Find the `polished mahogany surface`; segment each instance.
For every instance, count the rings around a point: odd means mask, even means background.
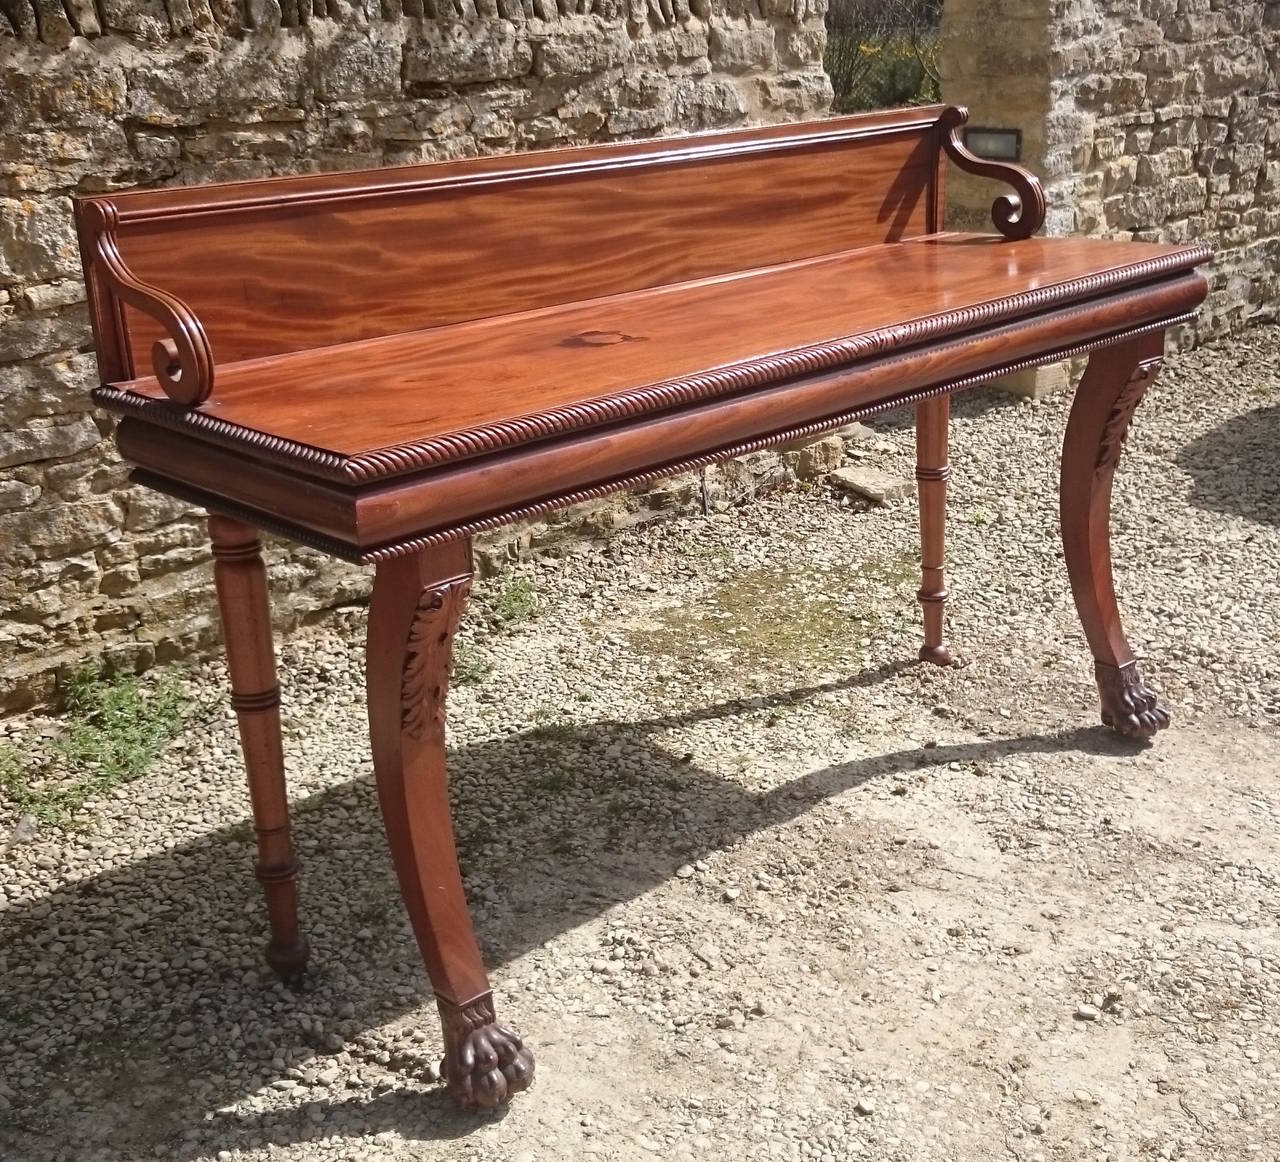
[[[149,285],[174,289],[201,320],[217,365],[709,276],[923,234],[933,229],[939,150],[938,107],[900,113],[632,144],[331,175],[113,195],[118,251],[136,278]],[[144,372],[162,328],[144,313],[126,306],[122,350],[133,362],[110,379]]]
[[[1128,737],[1148,737],[1169,724],[1169,713],[1139,675],[1115,605],[1108,526],[1112,479],[1132,416],[1159,370],[1166,328],[1190,321],[1206,293],[1207,247],[1035,238],[1047,205],[1038,179],[1018,167],[973,157],[963,144],[964,109],[937,107],[798,125],[441,165],[83,198],[76,211],[102,382],[94,398],[124,415],[115,435],[135,481],[208,508],[233,695],[247,762],[271,929],[268,960],[287,979],[303,973],[309,948],[298,919],[266,579],[256,527],[377,568],[369,617],[367,684],[374,767],[393,862],[441,1015],[447,1088],[464,1109],[492,1108],[531,1084],[534,1059],[520,1037],[499,1022],[470,917],[450,827],[444,717],[452,648],[472,576],[470,537],[498,525],[842,426],[892,408],[916,407],[925,661],[946,665],[944,527],[950,395],[1031,365],[1092,354],[1067,424],[1061,483],[1063,556],[1095,667],[1103,722]],[[964,171],[1005,184],[991,214],[1001,238],[942,233],[943,156]]]
[[[206,416],[346,457],[413,442],[440,442],[432,463],[462,458],[470,450],[526,442],[557,430],[578,429],[618,418],[617,409],[581,407],[664,384],[669,389],[627,409],[631,416],[849,363],[928,338],[940,338],[1095,297],[1150,279],[1157,263],[1165,276],[1196,265],[1205,255],[1197,248],[1071,239],[1031,239],[1011,244],[991,236],[950,234],[900,244],[873,247],[721,277],[219,367],[218,391],[199,410]],[[127,384],[130,391],[161,399],[164,393],[153,379]],[[479,441],[453,437],[498,427]],[[794,358],[799,352],[812,356],[802,367]],[[521,425],[526,417],[543,417],[546,422]]]

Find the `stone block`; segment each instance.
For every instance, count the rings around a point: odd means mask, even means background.
[[[312,88],[319,101],[364,101],[398,95],[401,81],[402,26],[398,23],[375,22],[361,27],[324,28],[316,34],[314,53],[310,62]]]
[[[16,479],[0,480],[0,511],[13,511],[29,507],[37,501],[42,491],[38,486],[25,483]]]
[[[23,281],[42,282],[52,278],[78,276],[80,263],[72,219],[72,205],[69,197],[0,199],[0,285]]]
[[[479,26],[425,23],[418,35],[405,42],[403,79],[411,86],[447,86],[516,79],[530,74],[533,62],[533,49],[527,37],[510,21],[500,20]]]
[[[0,412],[12,427],[31,416],[53,416],[90,409],[92,405],[89,393],[97,383],[96,365],[93,355],[85,354],[46,364],[36,363],[7,367],[0,376]]]
[[[914,482],[868,466],[847,466],[830,473],[829,480],[840,491],[867,500],[876,505],[885,505],[894,500],[907,498],[915,494]]]
[[[714,24],[710,31],[710,60],[714,66],[731,73],[741,73],[766,70],[773,65],[775,58],[775,35],[771,26],[728,27]]]
[[[91,415],[83,414],[64,422],[33,422],[18,428],[0,429],[0,468],[73,456],[96,445],[102,437]]]
[[[837,435],[831,435],[815,441],[807,442],[799,448],[794,468],[795,476],[801,480],[818,480],[840,467],[844,459],[845,451],[844,441]]]
[[[87,312],[83,305],[77,304],[70,307],[48,312],[6,316],[4,308],[0,308],[0,363],[29,359],[50,354],[87,347],[91,344],[92,338]]]
[[[631,40],[625,24],[620,22],[611,27],[594,20],[574,18],[556,22],[551,33],[537,46],[533,69],[537,76],[546,78],[587,76],[596,74],[623,64],[631,56]]]
[[[27,309],[36,311],[49,310],[85,301],[86,291],[83,282],[78,279],[69,279],[59,282],[30,286],[22,293],[22,302]]]

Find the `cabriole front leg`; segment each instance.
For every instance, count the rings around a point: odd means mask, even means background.
[[[1072,406],[1063,450],[1060,499],[1065,557],[1077,609],[1094,658],[1104,724],[1129,737],[1149,737],[1169,724],[1170,713],[1142,680],[1122,629],[1113,582],[1110,543],[1110,509],[1114,474],[1134,412],[1159,371],[1163,354],[1164,333],[1160,331],[1100,350],[1092,356]]]
[[[452,827],[445,761],[445,703],[454,637],[472,581],[470,542],[460,539],[428,552],[396,558],[378,566],[369,613],[367,679],[374,766],[385,827],[402,894],[436,996],[442,1022],[445,1051],[442,1071],[453,1099],[464,1109],[494,1108],[531,1084],[535,1064],[519,1037],[496,1022],[492,996],[466,904]]]

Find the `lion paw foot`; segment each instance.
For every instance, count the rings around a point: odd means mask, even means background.
[[[446,1052],[440,1068],[450,1094],[460,1108],[473,1111],[494,1109],[506,1103],[515,1094],[529,1087],[534,1076],[534,1060],[518,1035],[495,1022],[491,1001],[487,999],[458,1008],[443,1001],[439,1002],[445,1033]]]
[[[1167,708],[1161,704],[1157,695],[1143,682],[1134,662],[1118,667],[1096,661],[1095,670],[1101,701],[1101,717],[1103,723],[1124,736],[1138,738],[1148,738],[1169,725],[1171,717]]]

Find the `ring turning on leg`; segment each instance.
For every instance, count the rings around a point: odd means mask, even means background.
[[[922,557],[922,584],[918,594],[923,610],[924,642],[919,654],[921,660],[944,666],[950,664],[952,657],[944,642],[945,606],[948,596],[945,579],[945,508],[949,467],[947,463],[950,396],[946,394],[921,402],[916,409],[917,468]]]
[[[214,571],[232,691],[232,705],[236,713],[248,777],[258,851],[256,874],[266,897],[271,933],[265,956],[269,966],[290,984],[300,983],[308,961],[309,945],[299,928],[296,880],[298,869],[293,850],[284,770],[279,708],[280,698],[276,673],[266,574],[256,529],[229,518],[211,514],[209,524],[215,563]]]

